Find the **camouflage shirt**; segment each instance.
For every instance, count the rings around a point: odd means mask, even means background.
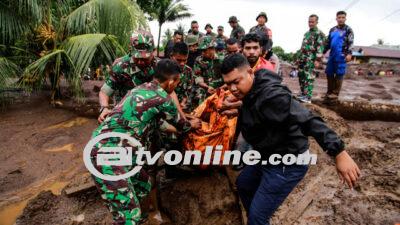
[[[198,84],[202,82],[214,88],[217,88],[223,85],[222,74],[221,76],[220,67],[221,63],[220,59],[216,56],[216,58],[211,60],[212,59],[204,59],[203,56],[199,56],[196,60],[193,69],[193,71],[195,79],[195,83]]]
[[[238,23],[237,27],[232,29],[230,36],[230,38],[234,38],[240,41],[245,34],[245,31]]]
[[[143,146],[148,147],[152,141],[150,139],[154,131],[163,124],[163,120],[175,126],[177,129],[185,132],[190,130],[190,123],[180,117],[175,104],[171,98],[165,90],[161,88],[158,82],[153,80],[152,82],[145,83],[131,90],[116,106],[104,121],[93,133],[93,137],[97,136],[102,133],[113,132],[126,133],[138,140]],[[102,142],[97,144],[107,147],[126,145],[120,138],[109,138]],[[102,146],[95,146],[99,148]]]
[[[115,94],[116,102],[119,102],[126,94],[130,90],[135,87],[144,83],[152,80],[154,75],[154,67],[156,63],[156,60],[153,61],[151,65],[144,70],[139,69],[134,63],[133,58],[129,54],[115,60],[112,66],[111,71],[107,74],[106,78],[105,83],[102,88],[105,93],[110,96],[116,91],[117,93]]]
[[[324,33],[317,28],[313,28],[304,34],[304,36],[297,63],[297,65],[301,65],[304,66],[307,64],[314,64],[314,62],[317,58],[321,58],[323,55],[325,41],[325,37]]]
[[[187,98],[187,100],[190,100],[191,96],[192,89],[194,82],[193,72],[191,68],[189,66],[185,65],[180,76],[180,82],[176,88],[175,87],[175,92],[177,95],[180,103],[185,98]]]
[[[225,43],[226,42],[228,38],[226,36],[222,35],[218,35],[216,36],[216,40],[217,44],[219,42],[224,42]]]
[[[271,29],[270,29],[264,25],[264,26],[257,25],[257,26],[252,27],[249,31],[249,33],[256,33],[260,35],[263,34],[265,34],[265,38],[267,39],[263,40],[266,42],[263,45],[265,49],[269,51],[272,48],[273,44],[272,37],[272,33]]]

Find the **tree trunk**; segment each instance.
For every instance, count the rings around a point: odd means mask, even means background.
[[[159,32],[158,36],[157,51],[157,57],[159,57],[159,49],[160,43],[161,33],[161,29],[162,25],[163,24],[159,23]]]

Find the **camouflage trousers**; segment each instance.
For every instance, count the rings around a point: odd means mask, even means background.
[[[112,214],[113,220],[113,225],[137,225],[143,218],[143,214],[140,205],[141,201],[150,193],[151,187],[151,183],[150,176],[142,169],[139,173],[132,177],[126,179],[115,181],[109,181],[94,177],[97,188],[101,195],[102,199],[104,199],[106,204]],[[111,175],[129,172],[131,168],[119,166],[103,166],[102,170],[103,174]]]
[[[299,67],[299,70],[298,75],[301,93],[311,98],[312,96],[314,87],[313,84],[315,80],[315,75],[313,69],[314,71],[314,66],[307,66],[300,69]]]

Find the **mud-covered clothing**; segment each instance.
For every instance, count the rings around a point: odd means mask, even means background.
[[[178,130],[187,131],[190,129],[190,123],[180,118],[178,111],[175,104],[167,92],[162,89],[157,81],[152,81],[141,85],[131,90],[113,110],[100,126],[93,133],[92,138],[104,133],[115,132],[127,134],[139,141],[147,151],[152,142],[151,138],[156,129],[160,127],[163,120],[177,127]],[[114,224],[138,224],[142,217],[140,202],[150,192],[151,188],[150,178],[146,170],[142,168],[138,173],[131,177],[117,181],[109,181],[94,177],[97,188],[110,210],[113,216]],[[122,174],[132,170],[136,165],[136,154],[133,153],[137,150],[133,143],[118,137],[111,137],[102,140],[95,145],[91,153],[91,158],[92,162],[98,171],[106,175],[113,175]],[[103,147],[132,147],[132,165],[126,166],[97,165],[97,153]]]

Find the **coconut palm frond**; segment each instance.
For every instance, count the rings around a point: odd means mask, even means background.
[[[81,35],[75,36],[67,40],[62,46],[62,47],[67,53],[71,59],[75,66],[77,74],[83,74],[91,64],[94,58],[95,53],[99,55],[105,56],[108,62],[105,63],[112,63],[117,56],[116,52],[119,51],[126,53],[119,44],[114,36],[103,34],[85,34]]]
[[[124,0],[91,0],[70,13],[66,19],[66,33],[73,34],[101,33],[115,35],[118,39],[120,43],[127,46],[130,34],[133,30],[137,30],[139,28],[147,28],[148,26],[144,15],[135,2]]]

